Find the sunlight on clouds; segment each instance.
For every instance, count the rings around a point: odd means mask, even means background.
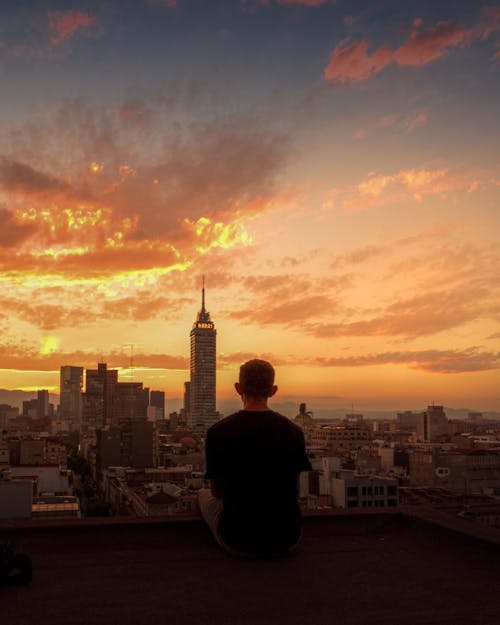
[[[371,172],[367,179],[358,185],[358,189],[361,195],[369,195],[377,198],[388,186],[395,183],[399,183],[412,190],[419,190],[427,187],[428,192],[433,192],[429,187],[436,180],[446,175],[448,170],[444,169],[431,171],[424,169],[419,170],[415,169],[404,170],[391,175],[377,175]]]
[[[135,176],[137,175],[137,171],[133,168],[125,164],[121,165],[119,169],[119,173],[122,178],[125,178],[129,176]]]
[[[89,170],[93,173],[99,173],[103,171],[104,169],[104,164],[95,162],[92,162],[89,166]]]
[[[192,221],[188,218],[184,218],[184,223],[193,230],[197,238],[200,239],[200,244],[196,246],[196,251],[202,255],[212,248],[220,248],[227,249],[239,244],[246,246],[252,244],[252,238],[238,222],[230,224],[225,224],[222,222],[212,222],[212,220],[206,217],[201,217],[196,221]]]
[[[49,355],[57,351],[60,345],[60,340],[56,337],[51,336],[47,336],[42,338],[41,347],[39,351],[39,355],[44,356]]]
[[[82,205],[75,208],[63,208],[53,205],[40,209],[33,207],[23,210],[18,211],[17,216],[20,222],[31,223],[41,223],[49,226],[51,232],[54,233],[61,230],[67,232],[84,230],[85,229],[92,229],[98,226],[104,229],[110,222],[111,210],[102,208],[92,208]]]
[[[88,246],[83,247],[65,248],[56,248],[52,247],[41,251],[34,251],[30,254],[35,257],[46,256],[54,258],[56,261],[59,257],[72,256],[82,256],[88,254],[92,249]]]

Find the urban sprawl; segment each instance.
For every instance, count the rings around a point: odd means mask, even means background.
[[[50,403],[48,390],[39,390],[35,399],[24,401],[21,408],[0,403],[0,519],[52,519],[89,516],[125,515],[142,517],[167,516],[192,517],[198,515],[197,491],[204,486],[204,441],[207,429],[223,416],[216,411],[216,329],[205,306],[205,291],[203,287],[201,308],[190,333],[190,380],[185,382],[183,409],[165,416],[165,392],[145,388],[141,382],[118,380],[118,371],[100,362],[95,370],[66,364],[60,368],[60,404],[56,407]],[[449,419],[443,406],[431,405],[421,411],[401,411],[392,419],[369,419],[358,413],[345,414],[345,418],[320,422],[302,403],[294,420],[303,430],[313,470],[300,476],[299,495],[303,511],[327,511],[337,508],[393,508],[399,506],[426,506],[493,526],[500,527],[500,423],[473,411],[464,419]]]

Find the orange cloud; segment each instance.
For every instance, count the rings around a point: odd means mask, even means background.
[[[322,295],[312,295],[308,297],[296,297],[290,301],[281,302],[274,297],[269,297],[269,300],[275,300],[274,304],[269,303],[265,305],[260,305],[234,311],[228,315],[234,319],[245,320],[260,325],[267,325],[272,324],[285,326],[290,326],[302,323],[303,321],[323,316],[330,311],[335,310],[336,305],[329,296]]]
[[[472,282],[458,280],[458,284],[447,289],[434,290],[400,299],[388,305],[375,316],[354,321],[327,323],[311,323],[303,329],[319,338],[354,336],[400,336],[409,339],[436,334],[479,319],[498,319],[500,315],[500,305],[498,297],[498,288],[495,284],[495,277],[489,276],[487,283],[477,285]],[[442,282],[450,281],[453,277],[448,273]],[[362,315],[362,311],[358,311],[358,315]]]
[[[370,44],[368,40],[363,40],[348,45],[348,40],[344,38],[331,54],[329,63],[324,71],[324,75],[327,80],[336,81],[345,83],[362,81],[379,72],[393,60],[393,52],[389,46],[382,46],[370,54],[367,52]]]
[[[393,60],[401,66],[421,66],[426,64],[445,55],[449,49],[460,45],[466,42],[468,36],[467,31],[462,25],[454,23],[440,22],[435,26],[425,30],[420,30],[422,22],[417,22],[408,39],[403,46],[394,51],[393,56]]]
[[[104,354],[80,351],[66,352],[57,348],[48,350],[46,355],[40,355],[40,347],[24,343],[5,342],[5,339],[0,345],[0,357],[3,369],[35,370],[44,371],[57,371],[62,364],[70,364],[76,366],[82,366],[86,368],[95,368],[99,358],[105,357],[108,366],[112,368],[128,366],[130,359],[130,353],[126,350],[114,350]],[[134,367],[143,367],[165,369],[174,369],[189,370],[189,358],[182,356],[165,354],[145,353],[134,351]]]
[[[0,268],[9,275],[23,271],[49,276],[70,276],[78,279],[117,275],[127,271],[149,272],[156,277],[172,269],[184,269],[197,259],[216,249],[245,246],[252,242],[245,223],[271,209],[276,196],[275,177],[288,155],[286,136],[274,134],[247,120],[217,118],[189,126],[182,134],[165,132],[160,138],[155,130],[158,120],[164,123],[166,105],[162,91],[144,100],[139,108],[129,106],[134,122],[120,108],[103,110],[89,107],[83,100],[67,101],[34,124],[17,130],[17,153],[0,158],[0,198],[10,210],[5,214],[7,226],[0,235]],[[5,248],[18,243],[18,253],[14,258]],[[60,137],[66,146],[61,151],[54,144],[54,137]],[[137,117],[135,112],[145,109],[149,114]],[[179,105],[183,102],[185,90],[181,87]],[[59,157],[59,153],[70,154],[70,159]]]
[[[434,373],[447,374],[494,370],[500,368],[500,353],[488,352],[482,352],[477,348],[473,347],[465,350],[421,350],[398,352],[385,352],[358,356],[323,358],[317,358],[310,362],[327,367],[349,367],[372,366],[390,364],[406,364],[413,369]]]
[[[475,28],[469,29],[459,23],[439,22],[434,26],[424,29],[422,19],[414,20],[411,32],[406,41],[399,48],[393,49],[388,45],[384,45],[374,50],[370,50],[371,44],[367,39],[351,43],[346,39],[342,40],[331,53],[329,62],[324,71],[324,76],[327,80],[343,83],[353,83],[365,80],[370,77],[377,74],[392,62],[403,67],[411,66],[416,67],[423,66],[446,55],[451,49],[459,47],[469,43],[476,39],[486,39],[500,28],[499,7],[490,7],[484,10],[482,18]]]
[[[447,168],[433,169],[421,167],[385,174],[371,172],[355,186],[347,188],[334,188],[329,193],[329,198],[322,204],[325,209],[336,209],[342,211],[355,213],[396,202],[420,202],[425,196],[438,196],[444,198],[453,193],[466,191],[472,193],[482,188],[498,184],[494,173],[460,169],[452,170]]]
[[[18,221],[12,213],[6,209],[0,208],[0,221],[1,225],[0,234],[0,248],[9,248],[16,247],[20,245],[34,234],[36,229],[33,224],[28,224]]]
[[[55,12],[49,12],[49,26],[51,33],[50,40],[53,45],[58,45],[72,37],[77,30],[90,27],[94,23],[95,19],[86,13],[74,9],[64,12],[59,11]]]
[[[58,178],[42,172],[28,164],[2,157],[0,160],[0,188],[16,196],[29,197],[49,192],[57,192],[69,189],[69,185]]]

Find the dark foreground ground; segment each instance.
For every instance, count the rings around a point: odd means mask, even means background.
[[[5,625],[137,624],[242,625],[389,625],[500,625],[500,551],[494,530],[460,533],[467,521],[444,529],[432,519],[422,520],[401,511],[391,514],[343,514],[305,518],[302,546],[291,558],[271,561],[248,561],[231,558],[219,550],[201,521],[77,522],[60,525],[38,523],[30,527],[5,523],[0,526],[0,540],[10,536],[19,548],[31,554],[35,566],[32,585],[19,588],[0,587],[0,624]]]

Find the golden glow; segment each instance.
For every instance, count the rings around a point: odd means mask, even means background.
[[[105,228],[109,225],[111,217],[111,211],[107,208],[94,208],[81,204],[74,208],[61,208],[55,205],[41,209],[33,207],[24,210],[18,211],[17,217],[20,222],[31,223],[40,223],[49,226],[51,232],[61,231],[66,232],[77,232],[83,230],[90,230],[96,227]]]
[[[89,166],[90,171],[94,173],[99,173],[103,171],[104,169],[104,164],[96,162],[92,162]]]
[[[137,171],[131,167],[125,164],[120,166],[119,171],[121,178],[125,178],[129,176],[135,176],[137,175]]]
[[[51,247],[41,251],[33,250],[31,253],[32,256],[37,257],[48,256],[56,260],[61,257],[70,256],[82,256],[90,253],[93,248],[89,246],[84,247],[62,248],[55,248]]]
[[[40,356],[45,356],[49,355],[58,350],[60,345],[60,341],[57,337],[51,336],[47,336],[42,338],[41,347],[39,353]]]
[[[195,222],[185,218],[184,223],[193,230],[197,238],[202,240],[201,244],[197,245],[196,250],[199,254],[204,254],[212,248],[218,248],[227,249],[237,245],[242,245],[246,246],[251,244],[252,240],[251,236],[247,233],[241,224],[237,222],[226,224],[222,222],[213,222],[210,218],[202,217]]]

